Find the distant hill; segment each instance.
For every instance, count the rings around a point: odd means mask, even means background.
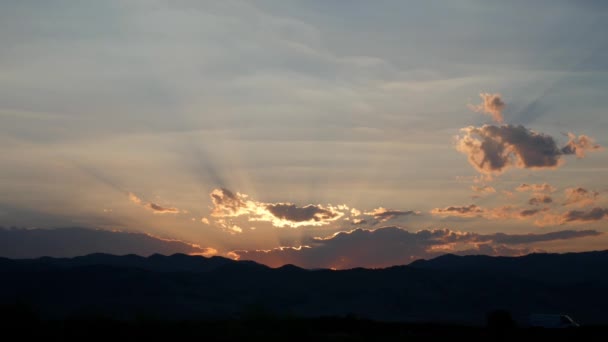
[[[380,320],[395,320],[417,322],[445,322],[483,324],[487,312],[499,309],[509,310],[520,323],[531,313],[566,313],[584,324],[608,323],[608,295],[608,278],[605,271],[608,267],[608,251],[598,252],[558,254],[536,254],[513,258],[448,255],[429,260],[383,269],[356,269],[340,271],[303,269],[290,265],[274,269],[249,261],[236,261],[219,257],[208,258],[181,254],[148,256],[95,254],[74,258],[0,259],[0,305],[7,307],[16,301],[29,305],[43,317],[54,318],[88,315],[98,315],[129,319],[143,316],[173,319],[226,318],[249,316],[300,316],[309,317],[350,315]]]

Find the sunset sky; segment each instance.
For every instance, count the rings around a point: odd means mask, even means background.
[[[504,255],[608,249],[608,192],[608,110],[608,4],[602,1],[533,1],[290,1],[2,1],[0,7],[0,222],[5,237],[52,228],[64,236],[74,233],[73,227],[106,230],[129,237],[135,253],[155,252],[139,246],[155,239],[160,253],[181,252],[255,260],[275,267],[287,263],[314,268],[384,267],[447,253]],[[59,252],[57,239],[44,238],[48,251],[17,235],[15,248],[25,256],[108,251],[108,239],[78,249],[79,238]]]

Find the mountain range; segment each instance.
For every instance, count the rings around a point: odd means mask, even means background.
[[[162,319],[214,319],[244,317],[302,317],[353,316],[385,321],[442,322],[465,324],[483,324],[487,313],[497,310],[506,310],[521,324],[531,313],[567,314],[583,324],[608,324],[608,295],[608,251],[559,254],[532,254],[519,257],[458,256],[448,254],[434,259],[416,261],[406,266],[397,266],[381,269],[309,270],[290,265],[272,268],[250,261],[236,261],[220,257],[193,256],[178,254],[167,256],[156,254],[150,256],[95,254],[72,258],[0,259],[0,306],[17,302],[25,303],[43,318],[60,318],[88,315],[98,315],[122,319],[131,319],[144,316]]]

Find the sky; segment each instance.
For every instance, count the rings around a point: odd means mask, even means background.
[[[0,256],[76,255],[91,252],[128,252],[128,246],[140,254],[179,252],[254,260],[273,266],[289,263],[312,268],[383,267],[444,254],[521,255],[534,252],[573,252],[608,248],[608,183],[606,92],[608,88],[608,5],[602,1],[449,1],[256,1],[3,1],[0,5],[0,221],[5,246]],[[97,232],[82,235],[81,227]]]

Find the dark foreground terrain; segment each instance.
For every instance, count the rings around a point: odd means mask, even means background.
[[[131,339],[154,341],[161,340],[234,341],[424,341],[605,341],[608,337],[608,326],[590,326],[568,329],[554,329],[524,328],[506,324],[483,326],[464,326],[440,324],[381,322],[351,317],[331,317],[310,319],[284,318],[249,318],[228,320],[174,321],[148,319],[142,318],[129,321],[122,321],[100,317],[74,317],[63,320],[44,321],[32,316],[21,316],[19,320],[14,319],[4,320],[0,327],[7,336],[19,336],[19,340],[31,340],[48,339],[68,341]]]
[[[133,255],[121,256],[98,254],[66,259],[48,258],[25,260],[0,259],[0,324],[30,334],[59,335],[102,334],[206,337],[236,338],[240,336],[323,337],[330,339],[346,337],[379,336],[389,340],[407,336],[468,336],[468,340],[482,340],[492,334],[554,334],[561,339],[576,334],[608,337],[602,327],[608,324],[608,251],[564,254],[535,254],[514,258],[475,256],[462,257],[449,255],[408,265],[375,270],[355,269],[342,271],[306,270],[291,265],[273,269],[252,262],[182,255],[141,257]],[[582,327],[557,332],[527,328],[527,318],[532,313],[567,314],[580,323]],[[506,312],[509,319],[488,328],[488,312]]]

